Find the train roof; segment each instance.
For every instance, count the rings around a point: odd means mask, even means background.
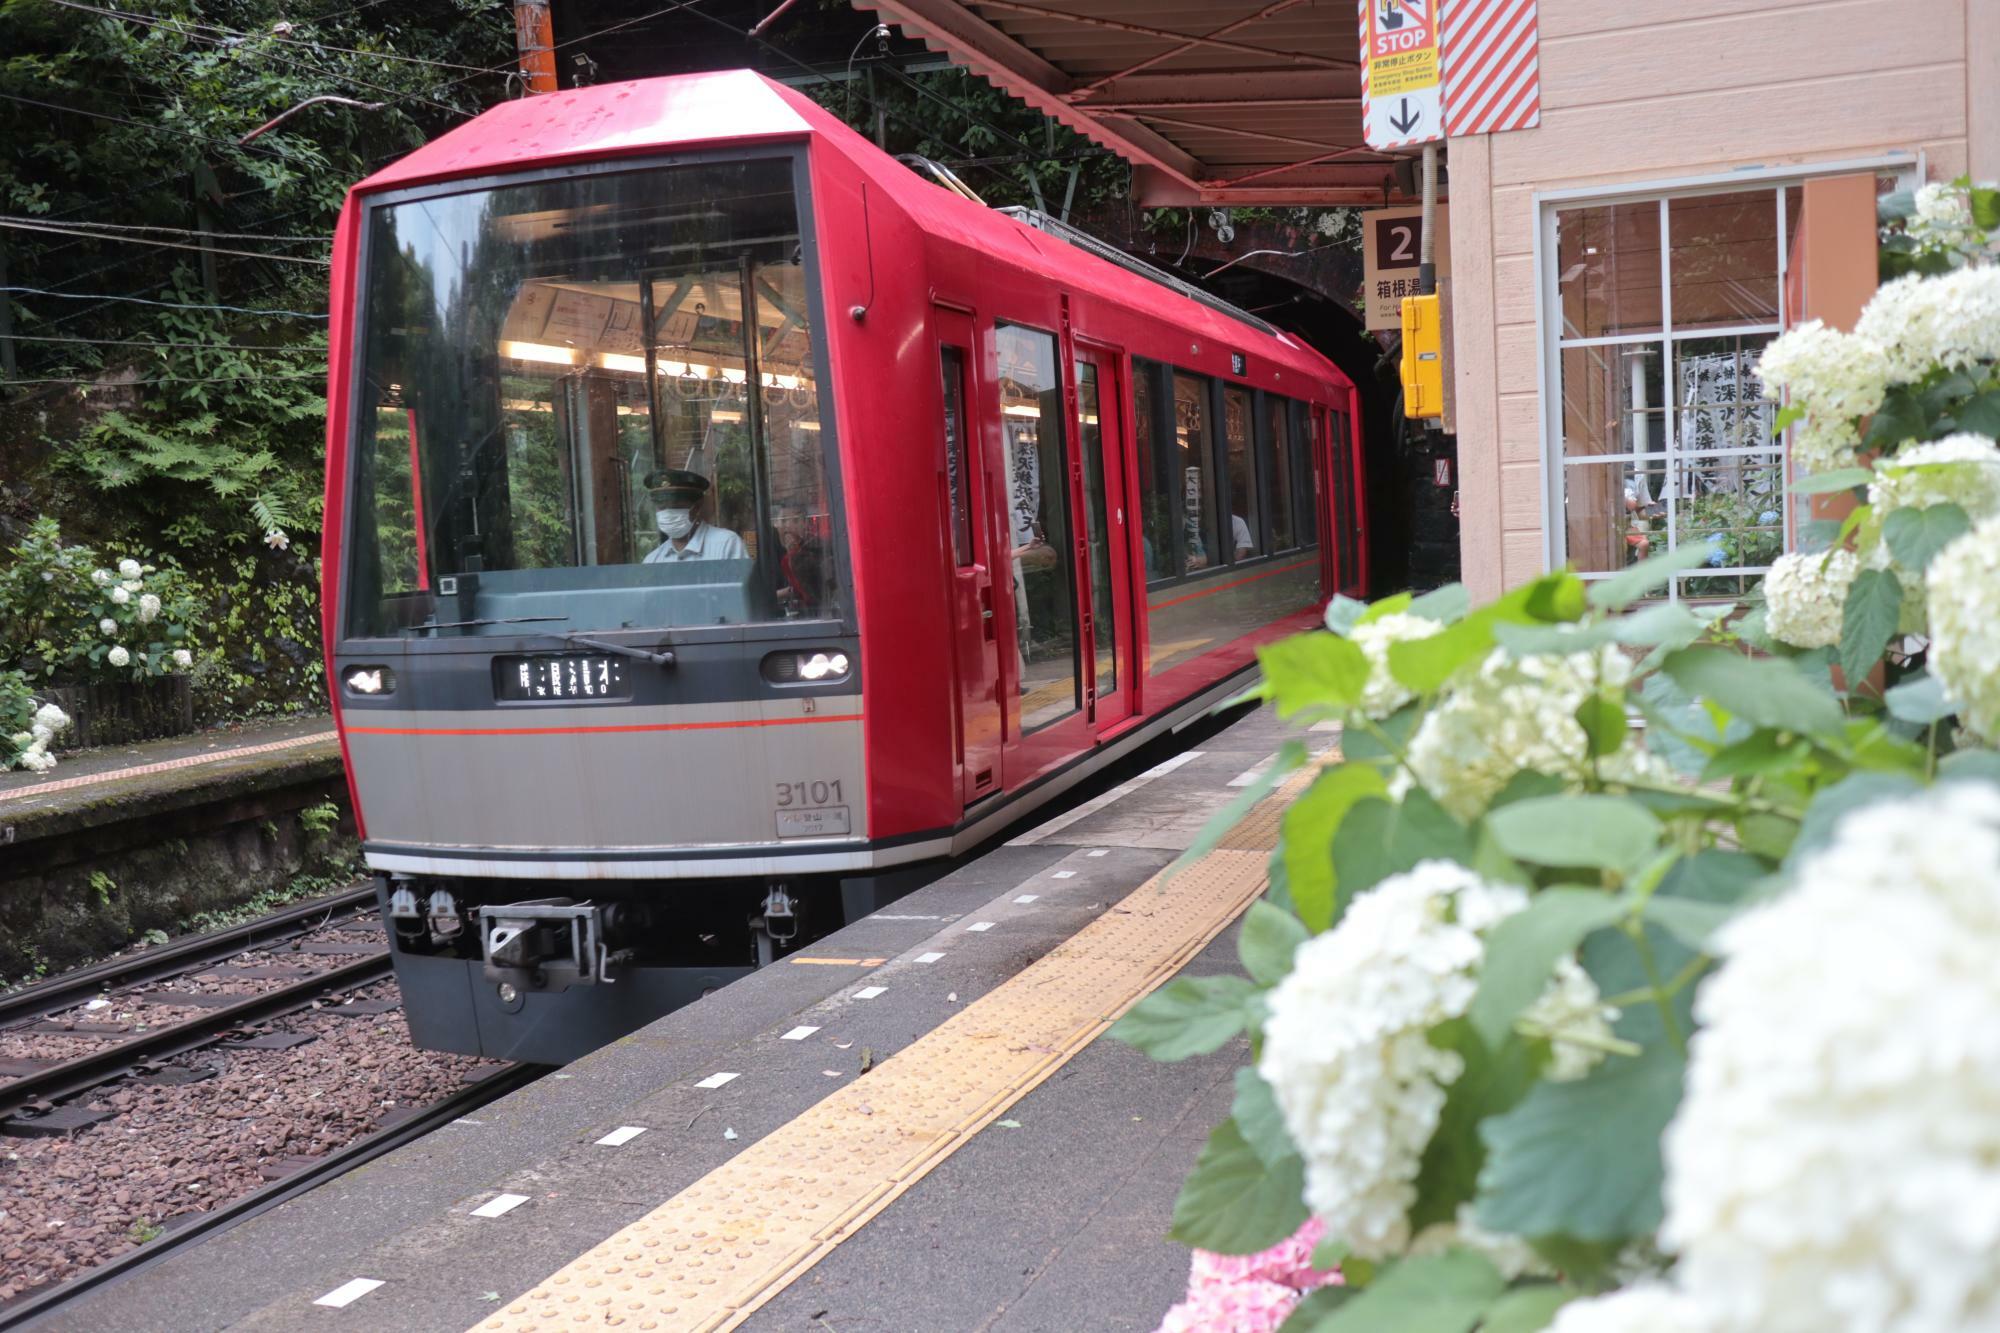
[[[361,194],[584,162],[685,150],[819,140],[933,234],[979,251],[988,261],[1008,264],[1129,305],[1156,309],[1163,298],[1179,307],[1176,319],[1190,330],[1231,344],[1255,338],[1264,354],[1344,385],[1348,380],[1326,357],[1289,335],[1172,276],[1120,255],[1103,243],[1076,244],[1072,228],[1044,227],[972,201],[919,176],[803,94],[745,68],[635,80],[526,97],[498,104],[359,182],[351,193]]]

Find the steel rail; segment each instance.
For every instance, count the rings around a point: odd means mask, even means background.
[[[316,918],[330,918],[350,909],[365,907],[375,899],[372,886],[295,905],[246,923],[181,938],[161,946],[79,968],[0,996],[0,1027],[53,1013],[94,998],[102,991],[154,981],[191,969],[192,964],[220,961],[236,953],[297,936],[321,924]]]
[[[233,1029],[300,1009],[323,995],[371,983],[391,975],[390,952],[384,949],[316,976],[250,996],[237,1003],[209,1011],[193,1019],[96,1050],[0,1085],[0,1120],[12,1116],[31,1105],[74,1095],[123,1075],[135,1064],[168,1058],[217,1042]]]
[[[150,1267],[403,1146],[464,1115],[529,1084],[547,1072],[545,1065],[511,1064],[467,1086],[400,1123],[375,1131],[300,1171],[229,1202],[65,1282],[0,1306],[0,1330],[20,1328],[69,1304],[86,1293],[130,1277]]]

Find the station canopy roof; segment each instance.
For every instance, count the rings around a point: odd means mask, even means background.
[[[1362,144],[1356,14],[1352,0],[891,0],[854,0],[855,4],[1134,163],[1137,198],[1142,205],[1326,205],[1382,202],[1393,159]]]

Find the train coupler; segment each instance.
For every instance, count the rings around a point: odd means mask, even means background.
[[[609,983],[616,959],[605,943],[605,910],[598,904],[563,897],[478,907],[486,980],[522,991],[563,991],[576,984]]]

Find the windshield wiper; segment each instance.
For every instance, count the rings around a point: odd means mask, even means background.
[[[676,665],[676,654],[670,649],[655,651],[593,638],[579,632],[568,632],[555,635],[563,641],[622,655],[648,661],[662,668]]]
[[[451,622],[437,622],[406,627],[415,630],[436,630],[441,629],[519,623],[531,623],[568,620],[568,615],[559,616],[525,616],[471,619]]]

